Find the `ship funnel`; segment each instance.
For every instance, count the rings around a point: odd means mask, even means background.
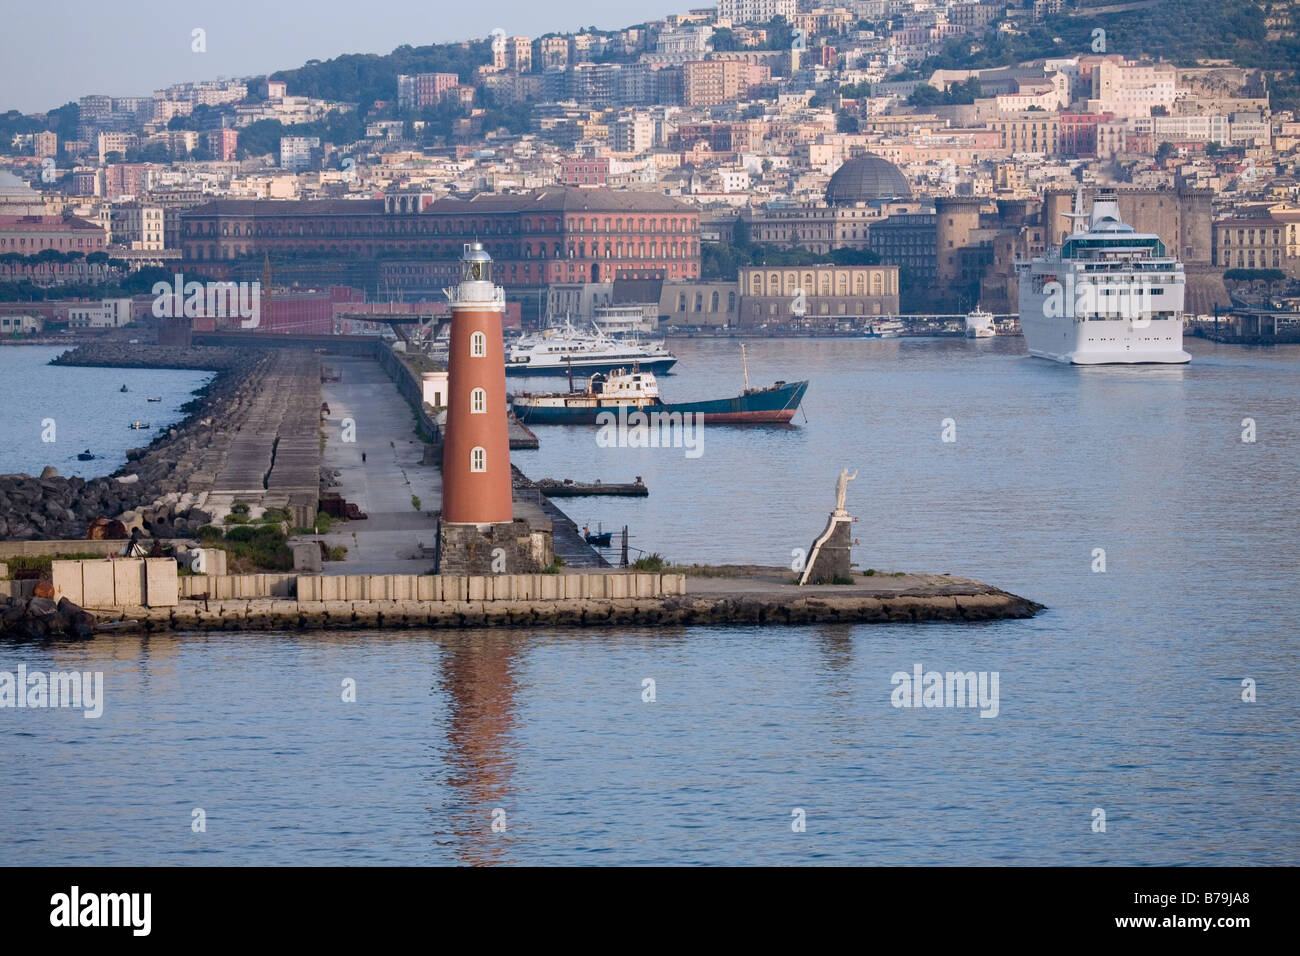
[[[1105,189],[1098,191],[1091,210],[1090,227],[1094,228],[1106,220],[1112,220],[1117,223],[1122,221],[1118,205],[1118,197],[1114,190]]]

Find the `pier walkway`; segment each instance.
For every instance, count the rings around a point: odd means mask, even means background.
[[[341,472],[331,490],[358,506],[368,519],[336,523],[331,533],[322,537],[328,546],[342,545],[348,549],[344,562],[327,562],[322,569],[325,574],[429,574],[434,558],[421,552],[420,546],[434,547],[438,520],[431,513],[441,508],[442,494],[441,472],[433,465],[421,465],[425,444],[415,437],[413,412],[377,361],[369,358],[330,356],[329,365],[342,379],[322,385],[322,399],[331,410],[323,426],[326,438],[322,467]],[[344,442],[343,420],[350,418],[355,424],[355,442]],[[413,507],[412,496],[420,498],[420,510]]]

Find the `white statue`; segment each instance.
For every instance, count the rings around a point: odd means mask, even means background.
[[[857,469],[850,476],[847,468],[843,468],[837,480],[836,489],[837,502],[835,511],[842,514],[845,510],[845,499],[848,482],[856,479],[858,475]]]

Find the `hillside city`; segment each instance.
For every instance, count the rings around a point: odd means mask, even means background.
[[[623,29],[519,37],[499,28],[484,38],[319,61],[266,76],[179,83],[142,97],[97,90],[43,114],[0,114],[0,335],[121,326],[148,319],[160,279],[260,281],[269,300],[262,331],[340,332],[366,329],[365,308],[440,302],[465,242],[482,241],[511,303],[510,322],[532,325],[564,314],[618,328],[831,329],[894,314],[1016,313],[1016,260],[1041,254],[1068,232],[1076,192],[1115,186],[1126,222],[1158,235],[1185,265],[1190,316],[1255,302],[1293,310],[1300,267],[1300,184],[1297,180],[1296,4],[925,0],[722,0]],[[1168,26],[1196,14],[1200,34]],[[223,316],[205,316],[193,327],[221,328]],[[1253,58],[1233,59],[1249,38]]]

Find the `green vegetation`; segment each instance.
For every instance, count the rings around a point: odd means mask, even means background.
[[[413,507],[417,511],[421,509],[421,500],[419,496],[413,494],[411,497],[411,503]]]
[[[638,558],[633,564],[633,568],[638,571],[657,572],[661,572],[665,566],[665,560],[661,555],[656,552],[648,555],[644,555]]]
[[[258,520],[259,523],[268,524],[277,524],[289,521],[291,516],[288,508],[268,508]]]
[[[4,558],[2,563],[7,564],[11,578],[17,571],[38,571],[47,576],[51,573],[52,562],[56,560],[91,560],[104,559],[106,555],[99,553],[89,553],[71,552],[51,555],[27,555]]]
[[[995,25],[982,34],[950,37],[939,54],[928,59],[916,73],[927,78],[934,70],[994,67],[1040,58],[1093,52],[1093,29],[1105,29],[1106,52],[1120,52],[1132,58],[1145,54],[1166,59],[1180,66],[1195,66],[1200,59],[1226,59],[1237,65],[1266,71],[1274,109],[1292,109],[1300,104],[1300,85],[1295,68],[1300,61],[1300,39],[1295,32],[1269,39],[1265,22],[1273,5],[1255,0],[1233,3],[1216,0],[1165,0],[1133,9],[1080,16],[1065,14],[1046,17],[1041,23],[1025,23],[1023,33],[1000,32]]]
[[[1281,269],[1256,269],[1234,268],[1225,271],[1223,278],[1227,281],[1244,281],[1249,282],[1262,281],[1270,284],[1286,280],[1286,275]]]
[[[946,105],[966,105],[973,104],[976,97],[981,95],[980,82],[975,76],[963,82],[950,84],[942,91],[926,84],[918,85],[907,99],[908,106],[923,107]]]
[[[244,523],[230,528],[222,535],[219,529],[211,525],[200,528],[197,534],[204,546],[224,550],[227,554],[227,568],[229,573],[248,573],[264,571],[285,571],[293,569],[293,557],[283,530],[275,525],[256,525]]]
[[[547,567],[543,569],[541,573],[546,574],[558,574],[565,565],[563,558],[559,556],[555,556],[552,561]]]
[[[348,549],[344,546],[339,545],[333,546],[327,548],[325,560],[333,562],[344,561]]]
[[[815,253],[799,248],[788,248],[752,242],[749,222],[740,218],[736,223],[734,240],[731,244],[707,242],[701,243],[701,278],[707,280],[737,280],[741,266],[804,266],[830,263],[836,265],[870,265],[879,263],[879,257],[869,250],[837,249],[827,253]]]
[[[286,81],[290,92],[299,95],[359,103],[362,115],[376,100],[395,101],[397,75],[442,72],[457,73],[463,83],[471,81],[476,67],[490,63],[492,58],[490,41],[486,39],[465,44],[451,43],[415,47],[404,44],[386,55],[364,54],[348,54],[324,61],[312,60],[300,68],[275,72],[268,78]]]

